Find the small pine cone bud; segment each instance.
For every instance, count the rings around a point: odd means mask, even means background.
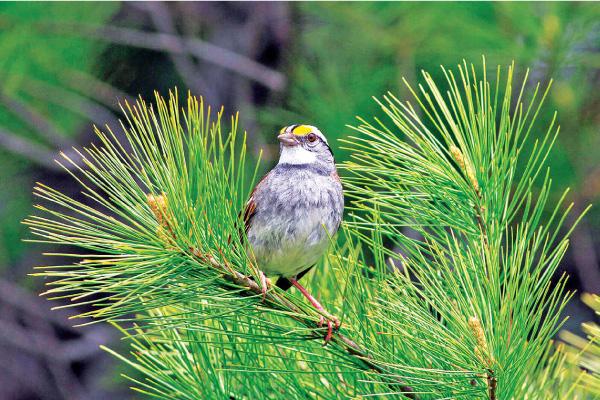
[[[480,191],[480,189],[477,178],[474,171],[473,167],[469,164],[467,167],[466,172],[467,176],[473,187],[479,195]]]
[[[450,145],[449,151],[453,158],[459,166],[461,170],[465,173],[471,184],[478,194],[480,193],[480,189],[478,181],[473,167],[470,162],[467,161],[461,151],[458,147],[454,145]]]
[[[164,193],[160,195],[147,194],[146,199],[147,199],[147,203],[159,224],[157,235],[161,241],[168,243],[170,247],[173,245],[176,238],[171,221],[168,215],[168,203],[166,195]]]
[[[451,145],[449,149],[452,156],[459,166],[461,170],[465,171],[465,163],[464,158],[462,153],[458,147],[454,145]]]
[[[487,364],[492,364],[494,361],[492,357],[489,354],[487,342],[483,328],[480,321],[477,317],[474,316],[469,318],[468,324],[477,342],[477,346],[474,350],[476,357],[482,360],[486,360]]]
[[[166,216],[168,205],[167,197],[163,194],[159,195],[147,194],[147,202],[156,219],[161,226],[165,226],[165,222],[167,225]]]
[[[468,324],[471,330],[472,331],[477,342],[480,347],[483,348],[488,347],[486,346],[485,335],[482,326],[479,319],[476,317],[470,317],[468,321]]]

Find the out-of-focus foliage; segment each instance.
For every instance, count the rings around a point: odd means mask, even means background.
[[[0,129],[4,135],[14,135],[49,155],[57,154],[59,149],[64,149],[79,132],[79,128],[84,121],[91,126],[89,121],[63,103],[65,99],[56,95],[51,89],[67,90],[73,79],[91,75],[97,60],[95,56],[103,49],[97,42],[83,38],[69,31],[69,24],[84,22],[103,24],[118,8],[118,4],[102,3],[73,4],[59,3],[12,3],[0,4],[0,105]],[[0,193],[0,269],[17,261],[23,247],[20,242],[23,232],[20,221],[30,210],[30,189],[31,177],[28,171],[28,161],[51,162],[51,159],[26,160],[0,148],[0,180],[3,189]],[[58,35],[50,25],[63,26],[64,32]],[[42,129],[39,122],[46,124]]]
[[[85,22],[92,24],[102,24],[118,9],[118,5],[110,5],[94,3],[81,4],[77,7],[61,4],[44,4],[36,5],[16,3],[4,3],[0,8],[0,23],[2,27],[2,35],[0,35],[0,47],[1,55],[0,74],[3,84],[3,93],[18,94],[30,79],[42,79],[49,83],[60,84],[65,81],[68,71],[89,71],[97,61],[94,57],[101,49],[96,42],[80,37],[71,24]],[[55,26],[61,26],[61,30],[57,30]],[[48,107],[45,102],[42,107]],[[61,120],[55,122],[60,125]]]

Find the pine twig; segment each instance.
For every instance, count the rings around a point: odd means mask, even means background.
[[[497,380],[497,379],[493,370],[489,369],[488,368],[487,381],[489,397],[490,400],[496,400]]]
[[[248,295],[262,295],[262,289],[258,283],[253,279],[236,271],[231,271],[226,268],[213,257],[201,254],[196,249],[191,249],[193,254],[202,261],[207,263],[213,268],[219,271],[223,278],[238,287],[243,287],[248,290]],[[376,364],[372,356],[362,347],[350,338],[335,330],[332,337],[331,342],[336,344],[343,348],[346,353],[361,361],[357,364],[381,374],[387,374],[384,370]],[[278,293],[267,292],[265,299],[265,304],[274,309],[288,309],[301,314],[301,310]],[[412,388],[396,381],[394,382],[390,381],[389,384],[395,387],[399,385],[403,395],[411,399],[418,399]],[[293,319],[309,327],[314,323],[311,319],[292,316]],[[320,336],[315,336],[315,338],[320,338]],[[328,312],[328,316],[332,316]]]

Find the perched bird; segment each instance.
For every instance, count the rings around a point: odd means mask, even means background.
[[[248,240],[259,268],[265,275],[279,277],[275,285],[285,290],[294,285],[319,311],[325,311],[317,300],[297,281],[310,270],[328,248],[330,237],[336,233],[341,223],[344,205],[343,190],[336,168],[333,154],[325,136],[316,127],[308,125],[293,125],[282,128],[278,137],[280,144],[280,155],[278,163],[254,188],[246,205],[243,217]],[[333,326],[339,327],[338,319],[327,320],[328,330],[326,342],[331,338]],[[321,324],[325,321],[322,316]]]

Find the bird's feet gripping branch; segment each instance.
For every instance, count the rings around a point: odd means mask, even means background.
[[[293,286],[297,288],[321,314],[319,324],[321,327],[325,322],[327,325],[327,332],[325,338],[325,346],[332,339],[333,331],[339,329],[341,324],[339,320],[334,316],[329,315],[323,307],[296,279],[290,278],[289,280]]]

